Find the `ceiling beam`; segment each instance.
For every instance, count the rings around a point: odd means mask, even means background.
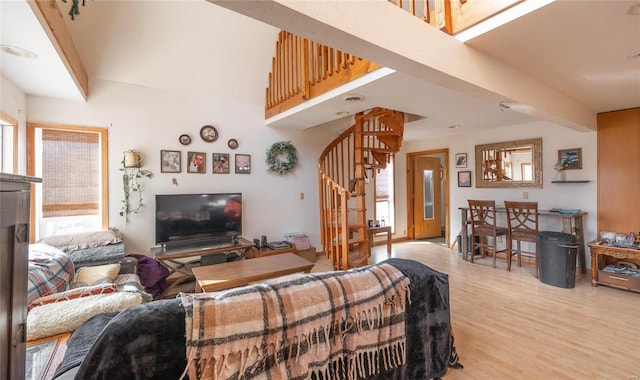
[[[28,3],[61,59],[66,68],[84,99],[85,101],[89,95],[88,76],[83,64],[64,21],[62,14],[55,0],[27,0]]]
[[[513,110],[546,120],[580,131],[596,131],[596,112],[548,85],[528,76],[493,58],[462,43],[384,0],[354,1],[282,0],[207,0],[212,3],[318,42],[353,54],[432,83],[491,102],[495,102],[497,108],[501,102],[508,104]]]

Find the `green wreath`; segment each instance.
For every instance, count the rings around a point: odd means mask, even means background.
[[[266,162],[268,166],[268,172],[282,175],[291,172],[294,168],[298,161],[297,152],[296,148],[288,141],[281,141],[273,144],[266,152]]]

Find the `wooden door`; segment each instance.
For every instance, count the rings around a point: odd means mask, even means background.
[[[415,160],[413,177],[414,179],[414,199],[415,199],[413,211],[414,219],[414,238],[418,239],[436,237],[442,236],[441,227],[441,182],[442,176],[440,159],[431,157],[416,157]]]

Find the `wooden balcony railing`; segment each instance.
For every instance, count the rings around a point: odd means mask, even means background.
[[[280,31],[266,91],[265,118],[270,118],[377,69],[380,65],[348,53],[301,37],[285,31]],[[477,1],[423,0],[388,0],[389,2],[449,34],[455,34],[524,0]]]
[[[269,77],[266,95],[265,118],[269,118],[359,77],[380,67],[379,65],[347,53],[309,40],[285,31],[281,31],[276,45],[276,52],[272,62],[272,70]]]

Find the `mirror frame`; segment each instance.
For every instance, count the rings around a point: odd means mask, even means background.
[[[486,144],[475,145],[476,188],[507,188],[530,187],[543,187],[542,168],[542,138],[517,140]],[[532,172],[534,177],[532,181],[498,181],[492,182],[483,180],[482,165],[482,151],[487,150],[502,150],[512,148],[521,147],[524,146],[531,146],[532,150]]]

